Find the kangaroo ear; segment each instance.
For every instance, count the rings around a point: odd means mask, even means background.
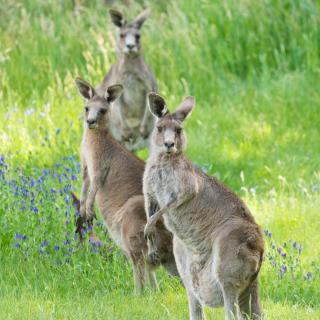
[[[191,113],[191,112],[195,105],[195,98],[191,96],[187,96],[183,101],[177,108],[174,114],[175,118],[180,121],[183,122]]]
[[[111,103],[117,99],[117,98],[121,96],[123,90],[123,86],[119,84],[115,84],[117,85],[113,85],[107,88],[104,98],[110,103]]]
[[[152,92],[148,94],[148,96],[149,108],[152,114],[159,118],[163,117],[164,116],[169,113],[169,111],[166,105],[166,103],[164,99],[159,95],[153,92]]]
[[[136,28],[140,29],[145,21],[149,16],[150,14],[150,10],[148,9],[146,9],[143,11],[136,17],[132,23]]]
[[[116,27],[121,27],[125,25],[126,23],[126,22],[121,12],[118,11],[114,9],[110,9],[109,12],[111,18],[114,25],[118,26]]]
[[[79,77],[78,76],[75,80],[75,83],[78,89],[80,94],[83,98],[87,100],[91,99],[95,95],[95,91],[93,87],[90,84]]]

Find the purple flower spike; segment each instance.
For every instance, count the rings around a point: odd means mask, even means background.
[[[285,274],[283,273],[286,273],[287,269],[287,266],[286,265],[282,265],[279,271],[281,276]]]
[[[31,178],[30,181],[29,185],[31,188],[35,186],[36,182],[34,178]]]
[[[95,253],[99,253],[99,250],[93,247],[90,249],[90,252]]]
[[[43,242],[42,242],[40,246],[43,248],[44,247],[48,246],[49,242],[46,240]]]
[[[70,201],[71,197],[68,193],[65,197],[65,199],[64,200],[66,204],[67,202],[67,205]]]
[[[103,245],[101,241],[97,241],[96,244],[97,247],[102,247],[102,245]]]

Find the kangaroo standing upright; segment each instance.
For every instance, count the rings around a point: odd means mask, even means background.
[[[146,165],[144,176],[144,186],[145,206],[149,217],[145,231],[145,235],[152,238],[156,221],[163,215],[166,227],[173,233],[174,253],[179,273],[187,290],[189,302],[190,319],[194,320],[203,319],[202,306],[218,307],[224,305],[226,319],[243,319],[246,315],[258,320],[261,314],[258,293],[258,282],[257,278],[262,262],[264,247],[262,232],[248,209],[238,196],[215,179],[194,168],[193,164],[184,156],[183,151],[186,145],[186,140],[182,124],[194,106],[194,99],[190,97],[186,98],[174,113],[169,113],[163,98],[152,92],[149,96],[150,109],[158,118],[151,140],[151,153]],[[157,207],[160,211],[154,212]]]
[[[148,107],[147,100],[147,93],[151,91],[157,91],[157,85],[153,75],[144,60],[141,54],[140,33],[140,29],[150,13],[146,10],[144,11],[130,23],[127,23],[121,13],[111,8],[110,13],[112,21],[119,29],[117,43],[118,56],[116,61],[104,79],[101,87],[103,92],[105,87],[117,83],[121,83],[124,88],[123,93],[120,98],[116,100],[111,109],[110,116],[110,129],[113,137],[130,151],[135,151],[148,146],[149,136],[153,129],[155,120]],[[97,87],[97,91],[101,90]]]
[[[153,272],[154,268],[161,264],[165,267],[170,274],[177,275],[172,246],[172,235],[164,226],[163,222],[159,221],[157,225],[155,244],[157,255],[153,254],[149,260],[147,256],[147,241],[144,236],[144,229],[147,219],[144,207],[144,200],[142,190],[142,180],[144,169],[144,162],[122,147],[109,133],[109,120],[110,104],[120,96],[123,89],[121,85],[115,85],[108,87],[102,95],[98,94],[94,88],[82,79],[76,78],[76,84],[80,93],[86,100],[84,117],[85,125],[81,147],[81,165],[83,180],[80,198],[80,213],[82,220],[91,223],[94,216],[94,202],[97,197],[98,206],[111,237],[132,262],[134,274],[136,292],[140,293],[144,286],[147,279],[152,286],[156,286],[156,280]]]

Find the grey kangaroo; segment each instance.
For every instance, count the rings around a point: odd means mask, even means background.
[[[121,85],[113,85],[107,88],[103,94],[98,94],[94,88],[84,80],[77,78],[75,81],[80,93],[85,100],[84,117],[84,131],[81,146],[81,166],[83,179],[80,200],[80,214],[82,221],[86,221],[90,225],[94,216],[94,204],[96,197],[98,206],[111,237],[131,261],[133,267],[136,293],[140,293],[144,287],[147,280],[153,288],[157,286],[153,269],[162,264],[170,274],[177,275],[172,245],[172,234],[164,227],[163,220],[156,224],[156,235],[155,246],[157,250],[157,255],[151,255],[148,260],[147,241],[144,236],[144,229],[147,219],[144,207],[144,200],[142,190],[142,180],[144,169],[144,162],[122,147],[109,133],[109,122],[110,104],[116,100],[121,94],[123,89]]]
[[[173,242],[174,253],[179,273],[186,288],[189,302],[190,320],[203,319],[202,306],[218,307],[225,306],[225,319],[243,319],[248,316],[257,320],[261,315],[258,291],[258,275],[262,262],[264,247],[264,242],[261,230],[255,221],[249,210],[239,197],[216,179],[207,175],[196,169],[183,153],[186,146],[186,137],[183,127],[183,122],[193,109],[195,102],[194,98],[188,96],[178,107],[174,113],[170,113],[163,98],[154,93],[149,93],[149,99],[150,109],[158,119],[151,140],[151,153],[146,165],[143,185],[145,200],[145,207],[149,216],[144,235],[152,239],[155,229],[155,223],[163,214],[166,227],[174,234]],[[160,208],[156,213],[154,208]]]
[[[104,92],[104,87],[117,83],[121,83],[124,87],[122,96],[116,100],[111,109],[110,116],[110,129],[113,137],[130,151],[135,151],[143,148],[148,147],[150,134],[154,126],[155,119],[149,110],[147,102],[147,93],[151,91],[157,91],[157,85],[154,77],[144,60],[141,54],[140,33],[140,29],[149,15],[149,11],[145,10],[130,23],[126,21],[121,13],[111,8],[110,13],[112,21],[119,29],[117,41],[118,58],[104,79],[101,87]]]

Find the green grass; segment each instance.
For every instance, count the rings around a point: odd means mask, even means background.
[[[136,1],[128,7],[119,0],[115,5],[132,17],[145,5],[151,7],[152,15],[143,28],[142,41],[146,59],[154,71],[161,90],[172,110],[187,94],[195,95],[197,102],[196,109],[187,122],[188,154],[193,161],[234,189],[246,202],[263,228],[273,235],[266,237],[266,257],[261,273],[261,294],[263,308],[269,319],[320,319],[320,258],[320,221],[319,217],[320,199],[320,95],[319,91],[320,73],[320,12],[318,2],[310,0],[220,1],[174,0],[168,1]],[[72,80],[79,75],[97,85],[115,60],[114,40],[115,29],[111,24],[104,1],[80,1],[81,6],[75,12],[71,1],[10,0],[0,5],[0,155],[5,156],[0,161],[0,319],[186,319],[189,312],[184,290],[177,281],[168,278],[164,271],[159,272],[160,292],[147,292],[141,297],[134,296],[131,269],[121,254],[107,238],[99,222],[95,228],[104,242],[104,248],[92,247],[79,248],[73,237],[74,211],[68,196],[70,188],[78,192],[81,184],[78,168],[78,153],[82,129],[81,114],[83,105]],[[209,319],[222,319],[223,310],[205,310]],[[16,234],[28,237],[17,240]],[[144,151],[139,154],[145,158],[148,154]]]

